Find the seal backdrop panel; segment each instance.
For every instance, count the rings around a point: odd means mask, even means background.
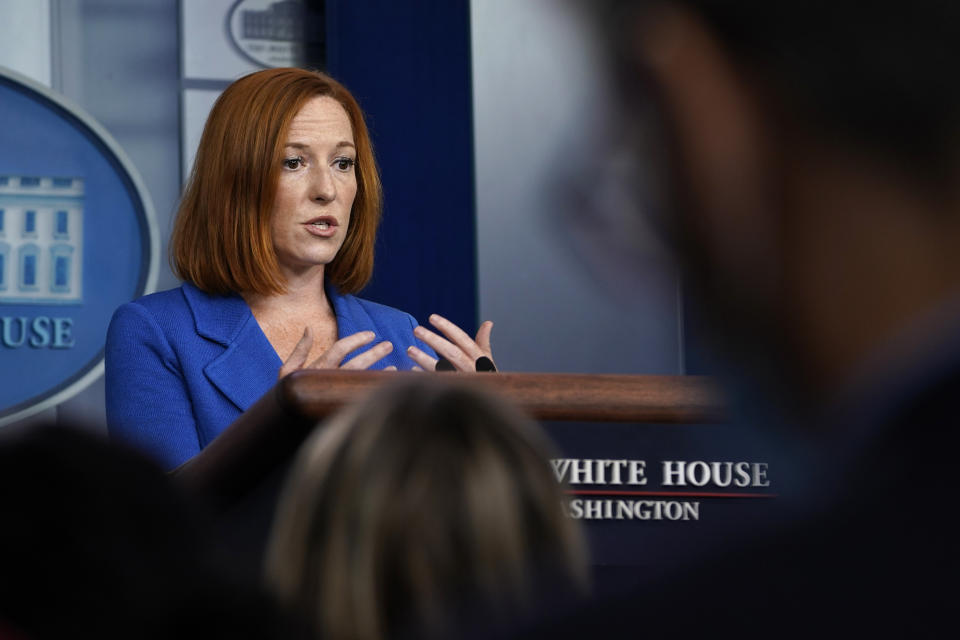
[[[121,304],[153,290],[157,276],[159,240],[150,202],[139,176],[115,141],[92,118],[54,93],[24,77],[0,70],[0,426],[67,400],[102,374],[105,334],[112,312]]]

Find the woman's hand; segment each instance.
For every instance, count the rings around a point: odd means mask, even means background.
[[[432,314],[428,321],[445,336],[445,338],[421,326],[414,328],[414,335],[435,350],[438,355],[450,362],[457,371],[477,372],[477,360],[483,356],[493,361],[490,338],[494,322],[486,321],[481,324],[474,339],[453,323],[437,314]],[[438,360],[412,345],[406,352],[423,370],[435,371]]]
[[[388,341],[383,341],[345,363],[341,363],[345,357],[355,350],[372,342],[376,336],[374,332],[366,331],[356,333],[338,340],[325,352],[318,358],[305,367],[306,361],[313,343],[313,338],[310,328],[306,327],[303,335],[288,358],[280,368],[278,378],[301,369],[346,369],[359,370],[366,369],[392,352],[394,346]],[[383,370],[397,370],[393,365]]]

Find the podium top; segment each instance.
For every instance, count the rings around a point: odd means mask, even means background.
[[[710,378],[697,376],[676,376],[550,373],[447,373],[467,385],[478,385],[511,400],[534,418],[544,420],[691,424],[721,422],[725,413],[719,390]],[[419,372],[334,371],[301,370],[286,377],[279,383],[278,398],[287,413],[314,419],[322,418],[380,385],[403,376],[434,375]]]

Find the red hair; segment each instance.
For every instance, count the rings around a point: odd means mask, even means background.
[[[171,262],[176,275],[209,293],[249,292],[268,295],[285,291],[270,231],[270,220],[280,172],[283,147],[290,123],[307,101],[318,96],[330,96],[343,106],[351,122],[356,150],[357,189],[346,238],[334,260],[326,267],[325,278],[343,293],[354,293],[363,288],[372,276],[375,238],[382,207],[381,185],[369,135],[359,105],[346,88],[324,73],[294,68],[279,68],[255,72],[234,82],[218,98],[207,120],[191,172],[177,214],[170,246]]]

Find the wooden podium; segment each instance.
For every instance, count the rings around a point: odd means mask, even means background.
[[[537,420],[690,424],[720,422],[724,413],[719,392],[709,378],[688,376],[516,373],[474,373],[438,374],[415,372],[399,372],[302,370],[286,376],[199,454],[172,472],[177,480],[221,505],[227,505],[239,499],[266,476],[289,459],[317,423],[340,407],[361,397],[376,387],[404,376],[449,375],[468,385],[473,384],[509,399]]]

